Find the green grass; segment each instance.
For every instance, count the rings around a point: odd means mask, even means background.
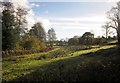
[[[57,48],[51,51],[44,53],[32,54],[30,55],[14,56],[3,58],[3,82],[8,81],[54,81],[58,80],[66,82],[73,81],[89,81],[93,80],[97,81],[106,80],[110,81],[112,79],[118,80],[119,76],[118,78],[117,76],[120,72],[118,71],[119,63],[118,61],[120,57],[117,55],[120,55],[120,54],[116,45],[107,45],[109,46],[104,46],[98,47],[100,46],[95,46],[89,49],[78,49],[73,51],[69,49],[71,47],[65,47]],[[46,56],[46,57],[42,59],[40,57],[42,56]],[[111,73],[112,71],[112,75]],[[72,48],[73,50],[73,47]],[[111,75],[108,75],[109,74]]]
[[[43,65],[49,62],[50,61],[36,60],[35,59],[35,58],[40,56],[44,54],[48,54],[49,52],[44,52],[46,53],[39,53],[26,55],[16,56],[12,56],[4,58],[3,59],[3,65],[2,63],[3,67],[3,81],[5,77],[5,80],[11,80],[16,78],[17,77],[21,77],[19,76],[25,75],[33,71],[34,71],[35,67]],[[50,52],[53,52],[59,49],[60,48],[57,48],[51,51]]]

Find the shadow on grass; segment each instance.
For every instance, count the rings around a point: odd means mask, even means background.
[[[120,81],[120,70],[119,72],[120,66],[120,52],[118,48],[116,47],[114,48],[107,49],[103,50],[100,50],[96,52],[93,52],[86,54],[74,57],[63,59],[56,61],[50,63],[41,67],[36,68],[35,71],[25,76],[21,77],[18,78],[11,81],[8,81],[8,83],[13,82],[11,83],[15,82],[16,83],[16,81],[22,83],[26,82],[26,83],[46,82],[54,82],[52,81],[61,82],[78,82],[76,81],[83,82],[87,81],[91,82],[95,81],[106,82],[116,81],[116,82]],[[3,82],[5,82],[4,79]]]

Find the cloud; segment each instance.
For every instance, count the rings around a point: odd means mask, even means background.
[[[101,27],[104,23],[105,22],[107,21],[106,15],[93,15],[95,16],[80,17],[48,17],[49,21],[51,25],[51,27],[52,27],[57,31],[55,32],[59,32],[59,34],[57,34],[58,39],[60,39],[62,37],[73,37],[75,35],[79,35],[81,36],[84,32],[89,31],[93,31],[95,35],[96,36],[100,35],[101,36],[102,34]],[[62,34],[64,35],[59,35]]]
[[[34,18],[35,18],[35,14],[33,10],[32,9],[33,5],[32,5],[27,1],[29,0],[11,0],[11,2],[12,2],[15,9],[20,8],[18,7],[23,8],[24,8],[28,10],[29,10],[27,15],[26,16],[27,24],[23,26],[29,29],[28,30],[32,27],[35,22],[36,22]],[[35,6],[35,5],[34,4],[34,6]]]
[[[69,29],[67,30],[72,29],[90,29],[95,30],[96,29],[100,29],[100,28],[102,24],[89,24],[85,23],[87,24],[74,25],[61,25],[63,24],[59,25],[54,25],[56,24],[52,25],[52,26],[56,27],[54,28],[61,27],[61,29]]]
[[[95,16],[83,17],[77,17],[69,18],[63,17],[59,17],[53,18],[55,17],[49,18],[49,19],[53,21],[65,21],[63,22],[68,21],[69,22],[70,21],[83,22],[105,22],[107,19],[105,15],[101,16],[97,15],[99,16]]]
[[[42,23],[44,28],[45,28],[46,32],[50,27],[51,29],[51,23],[50,25],[49,19],[44,18],[36,16],[35,15],[34,11],[31,9],[34,7],[39,7],[40,5],[35,3],[31,3],[31,4],[27,1],[29,0],[16,1],[18,0],[12,0],[14,6],[17,10],[17,7],[21,7],[24,8],[29,9],[28,14],[26,16],[27,23],[25,27],[27,27],[29,31],[29,28],[30,30],[32,26],[37,22],[41,22]],[[48,13],[48,10],[47,10],[43,13]]]
[[[59,25],[68,26],[89,26],[100,25],[104,23],[103,21],[103,23],[101,22],[102,23],[97,22],[99,23],[95,22],[96,23],[92,22],[94,23],[86,22],[82,23],[78,22],[51,22],[52,25],[56,25],[61,26]]]
[[[24,8],[28,8],[28,9],[32,7],[30,5],[28,1],[29,0],[11,0],[11,1],[13,4],[15,8],[21,7]]]
[[[108,0],[108,2],[118,2],[120,0]]]
[[[31,6],[34,7],[40,7],[40,5],[35,3],[32,3]]]
[[[50,28],[52,27],[50,22],[49,19],[43,18],[41,17],[37,17],[36,20],[37,22],[41,22],[42,23],[44,28],[46,31]]]
[[[67,29],[77,29],[88,28],[86,29],[90,28],[93,29],[97,29],[97,27],[101,27],[104,23],[105,21],[106,23],[107,19],[104,15],[102,16],[103,15],[99,16],[93,16],[85,17],[81,17],[75,18],[77,17],[69,18],[63,17],[49,18],[50,20],[50,22],[52,26],[56,26],[57,27],[58,26],[63,27]]]
[[[44,27],[46,31],[50,28],[51,28],[51,24],[49,20],[47,19],[43,19],[39,20],[43,23],[43,27]]]
[[[29,10],[27,15],[26,16],[27,24],[24,26],[28,28],[28,30],[31,29],[31,28],[35,23],[39,21],[40,22],[42,23],[44,28],[46,29],[44,30],[48,30],[49,26],[50,28],[50,24],[49,20],[41,17],[35,16],[35,14],[33,10],[31,9],[34,7],[38,7],[41,5],[34,3],[31,4],[27,1],[29,0],[20,0],[22,1],[18,0],[20,1],[16,0],[13,0],[11,1],[16,9],[19,7],[25,8]],[[48,13],[47,9],[44,13]]]
[[[33,11],[31,9],[28,13],[28,15],[26,17],[27,22],[28,22],[26,26],[27,26],[28,29],[32,29],[31,28],[35,23],[35,18],[34,20],[35,15]]]

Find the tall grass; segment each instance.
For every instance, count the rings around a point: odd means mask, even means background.
[[[116,46],[114,45],[110,45],[108,46],[96,47],[89,49],[85,49],[81,50],[81,49],[73,51],[74,50],[70,50],[70,48],[66,49],[67,47],[62,48],[58,48],[52,51],[44,53],[33,54],[29,55],[17,56],[11,57],[7,57],[3,59],[3,81],[27,81],[57,81],[57,80],[66,82],[73,81],[95,81],[101,81],[105,80],[110,81],[114,78],[115,80],[119,80],[118,79],[117,77],[119,72],[117,68],[118,68],[119,63],[118,61],[119,57],[118,55],[120,54]],[[42,59],[40,57],[42,56]],[[43,58],[45,56],[47,57]],[[71,49],[73,49],[72,47]],[[112,76],[113,75],[115,76]]]

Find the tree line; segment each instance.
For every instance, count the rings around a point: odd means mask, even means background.
[[[107,42],[109,40],[115,40],[116,38],[115,36],[111,38],[109,35],[110,33],[111,35],[111,29],[115,29],[117,34],[118,45],[119,43],[120,45],[120,15],[119,17],[120,9],[120,2],[118,2],[116,6],[111,9],[107,14],[108,14],[108,19],[109,19],[102,27],[104,28],[105,32],[105,37],[101,37],[95,38],[93,33],[89,32],[85,32],[81,37],[73,36],[75,37],[71,38],[67,41],[64,40],[56,41],[56,34],[54,29],[52,28],[47,31],[47,33],[46,33],[42,23],[40,22],[36,22],[32,27],[28,27],[32,29],[28,30],[28,29],[25,25],[27,24],[26,15],[28,14],[29,10],[29,9],[21,7],[15,8],[14,9],[13,3],[9,2],[0,2],[1,5],[2,3],[2,14],[0,14],[1,18],[2,17],[1,21],[2,25],[2,49],[5,50],[37,50],[45,48],[48,46],[59,45],[74,45],[83,44],[88,45],[99,44],[103,44]]]
[[[28,30],[28,28],[26,26],[27,23],[26,16],[28,13],[29,9],[25,8],[19,7],[15,9],[13,5],[13,3],[9,2],[0,2],[1,3],[3,7],[2,14],[2,49],[5,50],[38,50],[42,49],[46,47],[46,42],[50,42],[50,44],[51,46],[56,39],[56,35],[55,32],[53,28],[49,29],[47,33],[45,31],[42,23],[40,22],[36,22],[32,27],[28,27],[32,29]]]
[[[106,41],[106,38],[104,36],[100,37],[100,36],[95,38],[93,33],[89,32],[85,32],[82,36],[74,36],[74,37],[69,39],[68,41],[68,45],[102,45],[107,44],[108,41],[113,41],[117,39],[116,36],[110,37],[110,35]]]

